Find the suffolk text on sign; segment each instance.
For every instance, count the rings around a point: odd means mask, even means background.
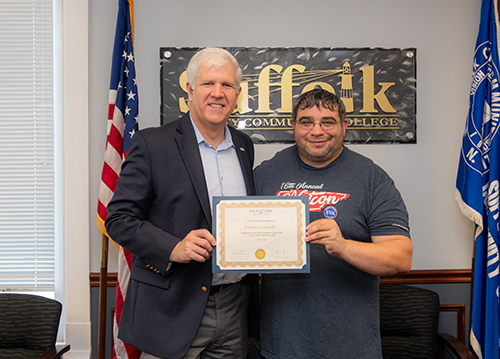
[[[416,49],[350,48],[227,48],[237,59],[243,71],[242,89],[238,104],[230,118],[229,124],[249,134],[255,143],[293,143],[293,134],[290,122],[293,102],[302,93],[318,86],[332,92],[342,99],[346,107],[349,124],[345,139],[348,143],[416,143]],[[161,101],[161,124],[172,121],[187,112],[189,108],[186,84],[187,80],[186,69],[189,60],[200,48],[184,48],[162,47],[160,51]]]

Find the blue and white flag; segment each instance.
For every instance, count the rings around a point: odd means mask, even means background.
[[[456,185],[456,199],[463,213],[476,224],[475,237],[475,253],[471,326],[471,347],[480,359],[499,359],[500,322],[499,311],[499,226],[500,154],[500,139],[498,134],[500,114],[500,98],[497,0],[482,0],[480,24],[473,61],[472,83],[469,95],[469,109],[463,138]]]

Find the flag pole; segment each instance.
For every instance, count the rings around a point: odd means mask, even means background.
[[[107,236],[104,234],[102,234],[101,245],[101,254],[100,275],[100,279],[99,288],[100,292],[99,305],[99,327],[98,331],[99,335],[98,342],[98,359],[105,359],[106,335],[106,321],[107,299],[107,274],[108,252],[108,245],[109,241]]]
[[[471,266],[471,273],[470,292],[469,315],[469,333],[468,348],[472,351],[470,352],[474,352],[474,351],[471,344],[472,322],[472,318],[473,296],[474,281],[475,271],[475,261],[476,241],[476,237],[477,223],[472,226],[474,227],[473,234],[473,244]]]

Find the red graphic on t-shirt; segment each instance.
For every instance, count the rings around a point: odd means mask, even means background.
[[[290,190],[286,191],[277,191],[276,196],[309,196],[309,211],[314,212],[318,212],[322,210],[325,206],[329,205],[333,205],[337,203],[350,197],[350,194],[332,192],[320,191],[298,190]]]

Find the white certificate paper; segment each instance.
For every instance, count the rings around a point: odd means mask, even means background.
[[[288,272],[310,273],[309,256],[309,244],[305,242],[305,229],[309,220],[308,197],[293,197],[258,196],[254,197],[213,197],[213,230],[217,244],[213,249],[213,273],[229,272],[264,273]]]

